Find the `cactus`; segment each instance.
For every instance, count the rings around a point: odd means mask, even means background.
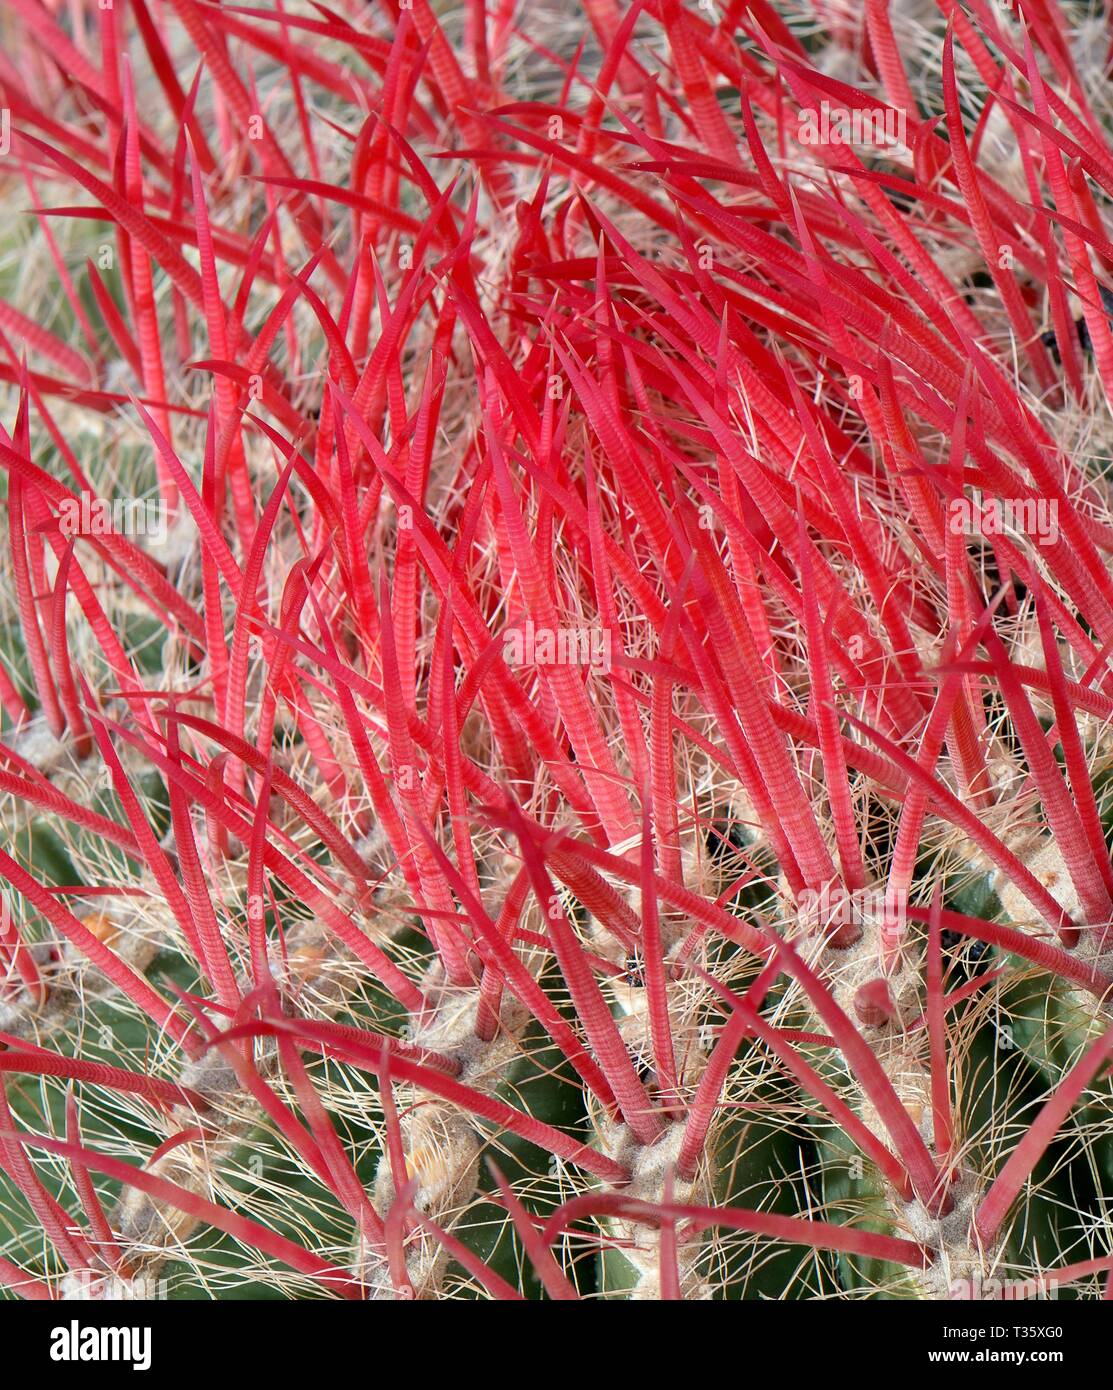
[[[871,0],[855,15],[798,0],[526,6],[422,0],[339,7],[13,1],[1,13],[2,178],[14,218],[0,257],[0,1298],[944,1300],[1001,1288],[1099,1300],[1113,1289],[1113,1012],[1110,748],[1113,503],[1107,471],[1113,402],[1113,121],[1092,18],[1069,0],[1012,10]]]

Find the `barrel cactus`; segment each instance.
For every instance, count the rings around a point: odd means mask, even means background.
[[[0,14],[6,228],[0,253],[0,1293],[4,1298],[827,1300],[1109,1296],[1113,1197],[1111,747],[1113,344],[1113,136],[1103,16],[1083,3],[776,0],[306,3],[259,8],[198,0],[8,0]]]

